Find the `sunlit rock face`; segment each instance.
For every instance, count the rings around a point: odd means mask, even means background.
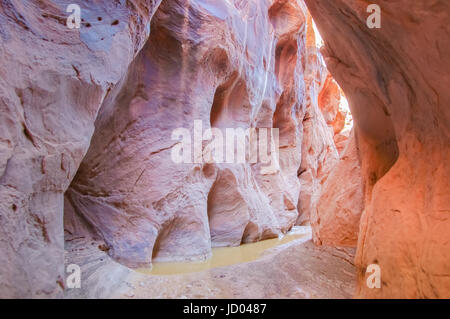
[[[344,130],[336,134],[333,139],[337,150],[340,155],[341,155],[345,148],[348,143],[348,140],[350,136],[351,130],[344,129]]]
[[[147,266],[154,260],[184,260],[209,258],[212,246],[233,246],[276,236],[287,231],[295,224],[298,214],[297,205],[300,189],[297,173],[301,163],[302,121],[305,115],[305,86],[304,82],[305,56],[306,7],[302,1],[242,1],[166,0],[160,6],[152,21],[150,38],[122,81],[106,98],[95,125],[96,129],[90,148],[66,196],[66,230],[73,232],[81,216],[105,241],[113,258],[129,266]],[[191,133],[189,141],[196,144],[195,135],[212,128],[220,130],[225,138],[227,128],[255,129],[259,139],[264,129],[279,128],[279,160],[269,146],[269,154],[273,160],[269,165],[262,163],[222,163],[201,161],[202,152],[206,154],[212,141],[200,141],[200,154],[196,153],[194,144],[191,149],[192,163],[177,163],[172,156],[180,150],[181,138],[171,134],[182,128]]]
[[[38,297],[61,296],[64,287],[63,230],[63,196],[88,148],[98,110],[108,92],[126,72],[129,64],[148,36],[148,22],[160,1],[113,2],[109,1],[83,1],[81,5],[82,26],[79,30],[71,30],[66,25],[68,1],[19,1],[14,0],[0,2],[0,221],[0,297]]]
[[[327,72],[327,77],[318,97],[318,105],[321,110],[327,125],[331,127],[333,132],[333,136],[339,133],[344,129],[346,122],[346,112],[340,108],[341,94],[340,89],[338,85],[333,78],[330,73]]]
[[[450,298],[450,168],[448,161],[450,154],[450,119],[449,62],[450,44],[448,40],[450,13],[450,3],[446,1],[380,1],[381,11],[381,29],[369,29],[366,24],[367,14],[367,2],[344,0],[306,0],[327,47],[323,52],[329,69],[346,94],[355,120],[355,130],[361,157],[361,166],[365,189],[365,210],[361,218],[356,261],[360,271],[357,297],[407,297]],[[369,289],[366,283],[365,268],[371,264],[379,264],[381,271],[381,289]]]

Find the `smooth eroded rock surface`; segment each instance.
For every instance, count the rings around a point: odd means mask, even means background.
[[[327,178],[322,189],[322,194],[317,205],[317,209],[311,217],[311,224],[313,231],[313,239],[316,244],[334,246],[345,246],[356,247],[358,236],[361,215],[364,209],[364,185],[361,173],[360,156],[357,142],[355,136],[353,129],[346,147],[340,159]]]
[[[0,145],[0,297],[61,297],[65,283],[63,251],[64,242],[63,225],[63,196],[78,168],[89,146],[97,113],[105,97],[126,72],[130,63],[145,41],[149,32],[149,21],[160,1],[134,1],[122,2],[100,1],[85,1],[80,5],[83,21],[80,29],[70,29],[66,26],[68,1],[21,1],[14,0],[0,2]]]
[[[365,211],[362,215],[356,260],[359,271],[358,297],[397,298],[448,298],[450,294],[450,167],[448,163],[450,152],[450,118],[449,63],[450,44],[448,40],[450,15],[450,3],[444,0],[422,1],[376,1],[381,7],[381,29],[369,29],[366,24],[368,3],[364,1],[340,0],[306,0],[311,13],[326,44],[323,53],[329,69],[346,94],[351,106],[362,162],[361,166],[365,187]],[[366,283],[365,269],[369,264],[379,264],[381,271],[381,289],[369,289]]]

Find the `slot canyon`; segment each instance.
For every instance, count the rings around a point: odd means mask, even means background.
[[[84,0],[0,0],[0,298],[368,298],[450,298],[450,1],[444,0]],[[380,27],[368,27],[371,3],[380,7]],[[69,268],[74,265],[81,271],[81,288],[71,288]],[[80,26],[70,27],[70,4],[79,6]],[[377,288],[368,283],[372,265],[381,271]]]

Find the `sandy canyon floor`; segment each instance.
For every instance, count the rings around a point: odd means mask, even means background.
[[[218,298],[352,298],[355,290],[356,272],[353,262],[355,249],[344,248],[316,247],[311,240],[311,232],[309,227],[296,227],[292,232],[284,237],[230,248],[215,248],[211,259],[202,263],[154,263],[153,269],[144,269],[132,270],[113,261],[106,253],[99,249],[99,242],[78,238],[66,242],[66,263],[76,263],[82,267],[81,289],[66,289],[66,298]]]

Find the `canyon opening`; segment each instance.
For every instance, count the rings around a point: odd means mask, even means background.
[[[446,0],[389,1],[337,0],[140,0],[120,1],[98,0],[2,0],[0,6],[0,298],[253,299],[417,299],[422,298],[441,299],[450,298],[450,61],[450,2]],[[188,302],[179,308],[179,314],[225,315],[244,314],[262,315],[271,303],[205,305]]]

